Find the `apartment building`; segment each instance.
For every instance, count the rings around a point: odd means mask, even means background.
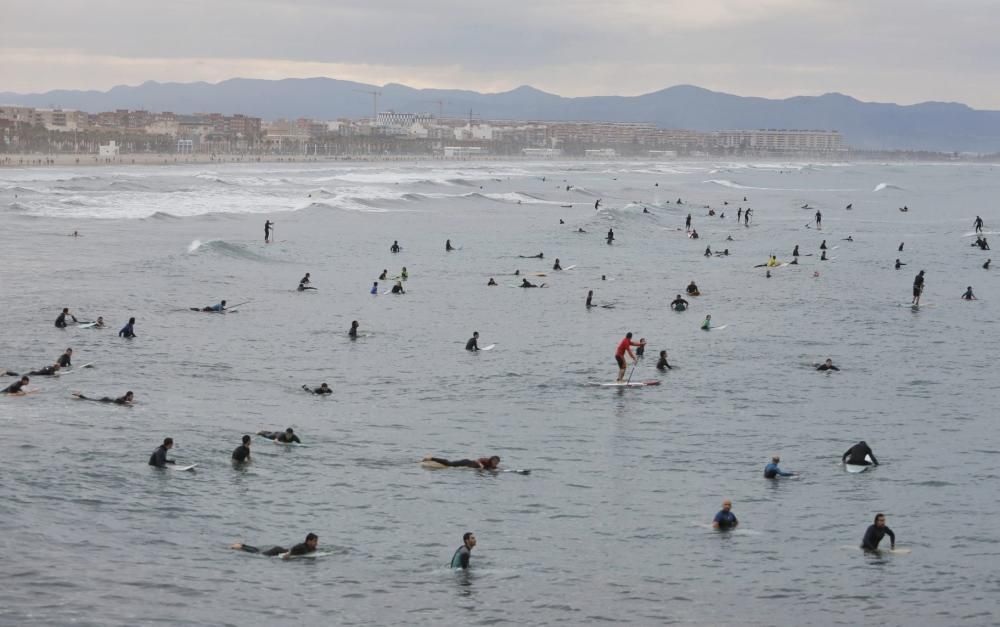
[[[841,134],[837,131],[781,129],[760,129],[756,130],[729,130],[715,132],[716,146],[727,149],[755,150],[770,152],[835,152],[843,149]]]

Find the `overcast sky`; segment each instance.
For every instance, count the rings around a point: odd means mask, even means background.
[[[100,89],[146,81],[218,81],[233,77],[272,78],[324,76],[380,84],[396,82],[412,86],[501,91],[525,84],[562,95],[635,95],[685,83],[741,95],[783,97],[839,91],[865,100],[910,103],[928,100],[961,101],[978,108],[1000,109],[1000,0],[523,0],[491,2],[440,0],[59,0],[0,0],[0,91],[35,92],[61,88]]]

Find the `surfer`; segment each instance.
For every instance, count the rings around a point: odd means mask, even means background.
[[[92,327],[97,328],[106,328],[106,326],[103,320],[103,317],[99,316],[98,316],[97,320]]]
[[[972,286],[968,286],[966,292],[962,295],[962,299],[969,300],[978,300],[976,296],[973,293]]]
[[[467,532],[463,534],[463,545],[457,549],[453,555],[450,565],[451,568],[465,570],[469,567],[471,555],[471,550],[475,547],[477,542],[475,535],[471,532]]]
[[[530,283],[525,277],[523,280],[522,278],[522,284],[518,287],[525,288],[531,288],[544,287],[546,283],[542,283],[541,286]]]
[[[821,251],[821,255],[820,259],[821,261],[825,261],[829,259],[827,258],[826,254],[826,250],[822,250],[824,251]]]
[[[301,441],[295,433],[293,429],[290,427],[283,432],[275,431],[259,431],[256,435],[281,443],[301,443]]]
[[[731,500],[727,499],[722,502],[722,508],[715,516],[712,523],[712,527],[716,529],[728,529],[735,528],[739,523],[737,518],[731,511],[732,504]]]
[[[451,252],[449,251],[455,250],[454,249],[451,244],[450,239],[446,239],[446,252]]]
[[[842,463],[858,465],[878,465],[878,462],[871,449],[864,441],[860,441],[845,452],[842,457]],[[867,461],[866,456],[871,458],[871,461]]]
[[[897,250],[900,252],[902,252],[903,251],[905,242],[901,242],[899,245]]]
[[[983,221],[980,216],[977,215],[977,216],[974,222],[975,232],[978,233],[982,232],[983,228]]]
[[[355,339],[358,337],[358,332],[359,324],[357,320],[353,320],[351,324],[348,334],[350,338]]]
[[[827,246],[825,238],[821,243],[820,248],[820,250],[827,250]]]
[[[490,286],[498,286],[498,285],[494,279],[494,278],[491,277],[487,285]]]
[[[989,259],[982,265],[983,269],[987,269],[988,270],[991,263],[991,259]]]
[[[710,330],[711,328],[711,316],[712,315],[708,314],[702,324],[700,328],[703,330]]]
[[[71,360],[73,352],[73,348],[67,348],[65,352],[58,358],[57,363],[61,367],[71,367]]]
[[[242,435],[242,444],[235,449],[234,450],[230,458],[235,462],[242,463],[252,461],[251,459],[250,448],[252,440],[251,435]]]
[[[304,542],[293,546],[289,549],[279,546],[273,546],[272,548],[262,551],[258,548],[251,545],[240,543],[231,544],[230,548],[269,557],[280,556],[284,559],[290,557],[308,555],[316,552],[318,545],[318,536],[313,533],[308,533]]]
[[[54,323],[57,328],[66,328],[67,326],[66,317],[68,316],[72,319],[74,323],[78,323],[78,320],[69,312],[69,308],[64,308],[60,314],[57,318]]]
[[[752,213],[752,209],[748,208],[744,213],[744,223],[747,228],[749,226],[749,222],[751,218]]]
[[[378,282],[376,281],[377,282],[373,282],[373,286],[370,290],[370,294],[375,295],[379,294],[378,289]]]
[[[792,255],[794,257],[799,257],[799,246],[800,245],[796,244],[793,250]]]
[[[94,398],[89,398],[78,392],[72,394],[74,397],[80,400],[87,400],[96,402],[109,403],[120,405],[132,405],[134,396],[132,391],[128,391],[122,396],[117,398],[103,397],[98,399]]]
[[[421,462],[431,462],[444,467],[463,467],[484,470],[496,470],[501,460],[500,456],[494,456],[475,459],[464,459],[452,461],[447,459],[426,455]]]
[[[846,238],[844,238],[840,241],[845,241],[852,242],[854,241],[852,236],[850,235]]]
[[[895,269],[898,270],[903,266],[908,264],[903,263],[897,258],[895,261]]]
[[[688,234],[689,238],[694,239],[699,239],[699,235],[696,229],[694,229]]]
[[[301,279],[298,287],[298,291],[313,290],[318,289],[310,286],[310,273],[306,273],[306,275]]]
[[[824,363],[817,366],[816,369],[818,371],[840,371],[840,369],[833,364],[832,359],[828,358]]]
[[[610,244],[614,241],[615,237],[614,235],[613,228],[609,228],[606,238],[607,243]]]
[[[391,294],[405,294],[401,281],[396,281],[396,282],[391,289]]]
[[[398,243],[398,240],[394,240],[394,242],[390,248],[391,253],[396,253],[400,252],[401,248]]]
[[[149,460],[148,464],[154,466],[162,468],[169,464],[175,464],[174,460],[167,459],[167,451],[173,448],[174,443],[172,438],[168,437],[163,440],[163,442],[152,454]]]
[[[225,310],[226,300],[223,300],[219,303],[214,305],[208,306],[203,307],[200,311],[205,312],[222,312]]]
[[[667,350],[661,350],[659,354],[659,359],[656,365],[656,368],[661,371],[672,369],[672,366],[668,363],[667,358]]]
[[[737,217],[737,222],[740,222],[742,219],[742,215],[743,211],[741,206],[738,210]]]
[[[553,268],[554,271],[561,271],[562,269],[559,258],[556,258]]]
[[[585,307],[588,309],[592,307],[593,307],[592,300],[593,294],[593,290],[589,290],[588,293],[585,303]]]
[[[0,393],[8,395],[25,395],[26,393],[22,388],[28,384],[30,380],[28,376],[22,376],[19,380],[11,384],[2,390]]]
[[[578,228],[577,233],[586,233],[588,232],[581,228]]]
[[[601,204],[601,199],[597,199],[595,202],[594,206],[595,210],[599,210],[600,202]]]
[[[519,258],[534,258],[543,259],[544,257],[543,253],[541,252],[536,255],[528,256],[523,255],[519,255]]]
[[[626,362],[624,357],[626,353],[631,357],[634,364],[638,358],[632,353],[631,346],[644,346],[644,342],[636,342],[632,341],[633,333],[628,331],[625,336],[618,345],[615,354],[615,359],[619,369],[618,377],[616,381],[621,383],[624,379],[624,375],[627,367]]]
[[[690,284],[687,286],[686,291],[688,295],[695,296],[699,296],[700,292],[698,287],[692,279]]]
[[[332,394],[332,390],[325,381],[317,388],[310,388],[304,384],[302,385],[302,389],[315,395],[321,395]]]
[[[921,270],[915,278],[913,284],[913,295],[912,304],[919,306],[920,297],[924,288],[924,277],[925,271]]]
[[[816,229],[820,229],[821,228],[822,216],[821,212],[817,209],[815,216]]]
[[[382,280],[387,280],[388,276],[387,275],[387,269],[384,269],[377,279]]]
[[[710,248],[710,246],[707,246],[705,250],[704,255],[706,257],[710,257],[712,256],[712,252]]]
[[[273,229],[273,224],[270,220],[266,220],[264,228],[265,236],[265,244],[270,242],[272,227]]]
[[[677,294],[676,297],[670,304],[671,309],[675,311],[681,312],[685,311],[688,307],[690,303],[686,300],[679,294]]]
[[[473,336],[466,342],[465,350],[475,352],[479,350],[478,343],[478,339],[479,335],[478,331],[474,331]]]
[[[794,476],[796,473],[782,471],[779,467],[780,457],[776,455],[771,458],[771,462],[765,466],[764,473],[764,478],[770,479],[774,479],[781,476]]]
[[[130,317],[128,322],[119,332],[119,337],[130,338],[135,338],[136,336],[134,332],[135,317]]]
[[[685,230],[689,232],[691,229],[692,219],[692,215],[689,213],[686,218],[685,223]]]
[[[862,541],[861,548],[867,551],[877,551],[879,544],[886,534],[890,537],[890,550],[895,549],[895,535],[893,531],[886,526],[884,513],[877,513],[874,519],[874,523],[867,528]]]

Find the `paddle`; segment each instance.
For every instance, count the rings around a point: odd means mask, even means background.
[[[252,301],[244,301],[246,302],[239,303],[235,305],[231,305],[226,308],[230,309],[254,302]]]
[[[638,361],[634,361],[632,370],[631,371],[625,384],[629,384],[630,382],[636,366]]]

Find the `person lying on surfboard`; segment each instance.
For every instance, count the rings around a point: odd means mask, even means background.
[[[463,467],[486,470],[496,470],[501,460],[500,456],[495,456],[480,458],[475,460],[467,459],[452,461],[442,458],[428,455],[421,459],[422,463],[428,463],[437,464],[443,467]]]
[[[250,545],[241,543],[237,543],[230,545],[230,549],[240,550],[251,553],[264,555],[268,557],[279,556],[283,558],[306,555],[316,552],[318,545],[318,536],[313,533],[309,533],[306,537],[304,542],[296,545],[289,549],[279,546],[275,546],[262,552],[259,548]]]
[[[290,427],[283,432],[277,431],[259,431],[256,435],[282,443],[301,443],[301,440],[294,433],[293,429]]]
[[[74,397],[80,400],[86,400],[105,403],[111,403],[121,405],[132,405],[134,396],[132,391],[127,391],[125,395],[117,398],[104,397],[98,398],[89,398],[78,392],[73,393]]]
[[[313,389],[304,384],[302,385],[302,389],[313,394],[317,395],[332,394],[332,390],[325,381],[317,388]]]
[[[222,300],[221,302],[215,305],[203,307],[201,310],[203,312],[221,312],[225,310],[226,300]]]
[[[817,366],[816,369],[818,371],[840,371],[840,369],[833,364],[832,359],[828,358],[824,363]]]
[[[536,255],[529,256],[521,255],[517,256],[520,258],[534,258],[543,259],[544,257],[543,252],[541,252]]]
[[[8,395],[25,395],[26,393],[22,388],[28,384],[30,380],[28,376],[22,376],[19,380],[3,389],[0,393]]]
[[[522,284],[518,287],[525,288],[533,288],[544,287],[546,283],[542,283],[541,285],[536,285],[531,283],[526,279],[522,279]]]
[[[686,291],[689,295],[696,296],[701,295],[698,287],[692,279],[690,284],[687,286]]]

